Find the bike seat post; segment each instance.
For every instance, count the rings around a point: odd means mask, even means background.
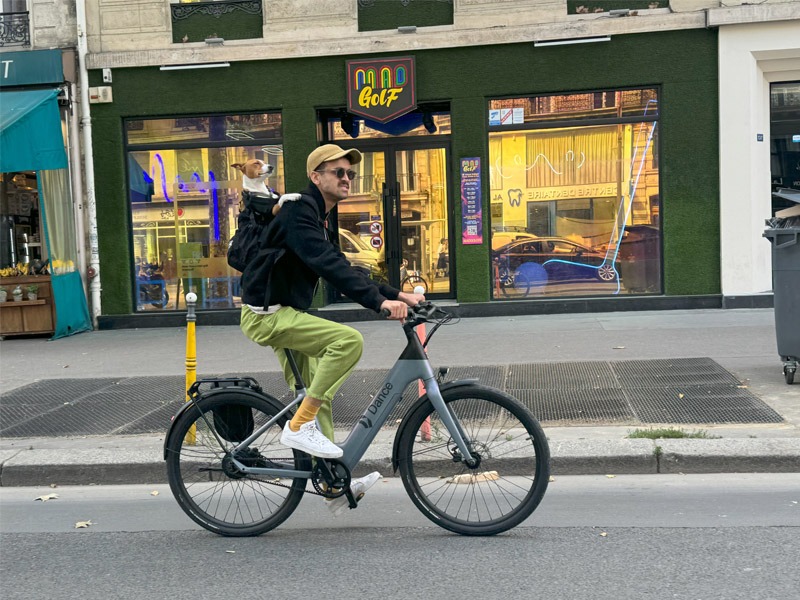
[[[305,383],[301,375],[299,368],[291,350],[286,348],[283,349],[289,365],[295,378],[295,389],[300,390],[305,389]]]

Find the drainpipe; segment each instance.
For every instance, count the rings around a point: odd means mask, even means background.
[[[84,289],[84,294],[88,296],[88,283],[85,276],[87,270],[86,251],[85,222],[83,194],[83,185],[81,173],[81,162],[79,136],[79,120],[78,115],[79,109],[76,83],[71,82],[69,90],[70,106],[70,122],[69,133],[70,163],[72,167],[72,191],[74,202],[74,211],[76,227],[76,238],[78,242],[78,266]]]
[[[88,73],[86,67],[86,57],[88,50],[88,45],[86,29],[86,7],[85,0],[76,0],[77,34],[78,45],[81,129],[83,142],[82,147],[84,160],[85,190],[85,205],[88,215],[89,237],[89,265],[86,274],[90,284],[90,304],[93,326],[97,329],[97,320],[101,312],[101,280],[100,273],[95,190],[93,162],[92,134],[89,99],[88,82]]]

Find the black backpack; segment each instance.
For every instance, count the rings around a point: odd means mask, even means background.
[[[275,219],[271,211],[278,201],[278,196],[274,194],[270,197],[258,196],[245,191],[242,194],[244,207],[238,218],[238,229],[230,241],[227,256],[227,261],[230,266],[242,273],[257,254],[262,241],[262,237],[268,226]]]

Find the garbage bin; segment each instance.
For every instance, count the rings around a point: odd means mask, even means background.
[[[762,234],[772,243],[772,267],[775,321],[778,352],[784,362],[783,370],[787,384],[793,383],[800,356],[800,227],[769,228]]]

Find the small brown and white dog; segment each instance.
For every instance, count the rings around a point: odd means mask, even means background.
[[[245,195],[251,195],[250,201],[253,202],[252,196],[256,196],[267,200],[266,207],[275,216],[285,201],[294,201],[300,198],[300,194],[285,194],[279,198],[273,190],[267,186],[265,182],[274,172],[275,168],[270,164],[258,159],[250,159],[243,163],[235,163],[230,165],[243,173],[243,197],[239,205],[240,213],[246,206]],[[263,204],[262,200],[257,200],[258,204]]]
[[[274,167],[270,164],[258,159],[250,159],[242,164],[238,163],[231,164],[231,167],[238,169],[243,173],[243,189],[252,193],[268,197],[272,197],[275,193],[265,185],[265,181],[274,173]]]

